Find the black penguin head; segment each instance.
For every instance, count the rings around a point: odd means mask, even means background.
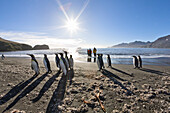
[[[47,57],[46,53],[45,55],[44,53],[44,57]]]
[[[136,56],[131,56],[134,58],[136,58]]]
[[[64,52],[66,56],[68,52],[66,51],[64,51]]]
[[[56,56],[58,56],[58,53],[55,53]]]
[[[70,58],[72,58],[72,55],[70,55]]]
[[[63,53],[58,53],[62,56],[60,57],[63,57]]]
[[[36,57],[32,54],[26,54],[32,57],[30,58],[34,58]]]

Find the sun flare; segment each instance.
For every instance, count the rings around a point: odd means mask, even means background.
[[[71,33],[76,32],[79,30],[79,23],[75,20],[71,19],[66,22],[66,27]]]

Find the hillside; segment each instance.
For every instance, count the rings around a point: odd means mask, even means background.
[[[147,47],[152,48],[170,48],[170,35],[166,36],[159,38],[147,46]]]
[[[147,41],[149,42],[136,41],[134,42],[127,43],[123,43],[116,45],[112,46],[112,48],[116,47],[125,48],[141,48],[146,46],[152,42]]]
[[[159,38],[153,42],[148,42],[150,41],[146,42],[138,41],[127,43],[123,43],[112,46],[111,48],[170,48],[170,35],[166,35],[168,36],[161,37]]]
[[[25,44],[23,44],[11,41],[3,39],[0,37],[0,51],[10,51],[23,50],[31,50],[32,48],[32,46]]]

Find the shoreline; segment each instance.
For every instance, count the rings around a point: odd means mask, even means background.
[[[4,113],[7,113],[16,109],[34,113],[39,112],[43,112],[50,111],[54,108],[60,111],[65,112],[78,112],[83,111],[88,113],[97,112],[101,113],[103,112],[99,103],[96,99],[95,95],[100,90],[100,99],[107,112],[109,113],[117,111],[120,112],[132,112],[136,113],[141,112],[169,112],[169,103],[168,99],[170,94],[170,66],[162,66],[146,65],[141,69],[133,69],[133,65],[116,64],[111,68],[106,68],[102,71],[98,71],[97,64],[95,63],[87,63],[75,62],[74,70],[70,71],[70,75],[74,75],[67,82],[62,73],[58,73],[58,70],[53,59],[50,61],[52,69],[52,74],[45,74],[46,71],[41,58],[37,59],[40,67],[40,73],[37,77],[33,77],[34,73],[31,69],[30,64],[30,58],[27,59],[23,58],[8,58],[4,60],[0,60],[0,88],[0,112],[6,109],[8,110]],[[56,95],[58,99],[56,101]],[[91,103],[85,103],[86,101]],[[64,88],[66,90],[61,90]]]

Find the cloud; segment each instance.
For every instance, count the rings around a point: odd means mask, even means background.
[[[61,38],[52,36],[48,36],[48,34],[44,33],[28,32],[16,32],[10,31],[8,32],[0,32],[0,37],[4,38],[8,40],[16,41],[21,43],[25,43],[33,46],[39,44],[46,44],[50,46],[50,48],[53,48],[62,47],[60,48],[77,47],[79,46],[85,41],[79,38]]]

